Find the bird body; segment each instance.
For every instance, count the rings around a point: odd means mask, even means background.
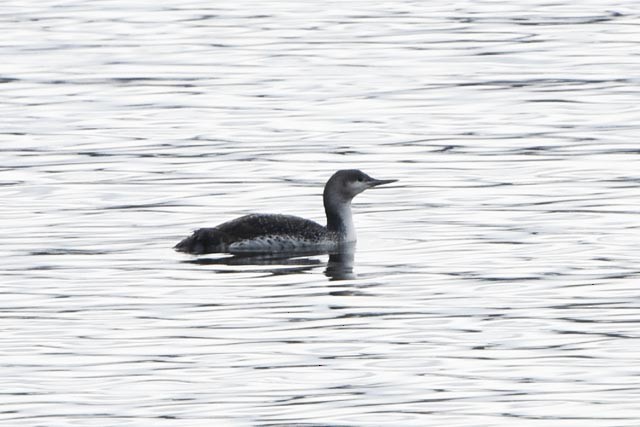
[[[224,223],[212,228],[203,228],[196,230],[193,234],[176,245],[175,250],[200,254],[204,253],[227,252],[233,253],[248,252],[285,252],[301,250],[307,248],[330,247],[337,241],[325,227],[313,221],[292,215],[270,214],[249,214]]]
[[[311,250],[332,250],[345,243],[355,242],[356,236],[351,210],[351,200],[358,194],[368,188],[392,182],[396,180],[376,180],[358,170],[342,170],[335,173],[326,184],[323,194],[324,207],[327,218],[327,226],[323,226],[313,221],[291,215],[271,214],[252,214],[243,216],[211,228],[202,228],[197,230],[190,236],[184,239],[174,247],[178,251],[195,254],[215,253],[224,252],[237,254],[244,253],[262,253],[293,252]]]

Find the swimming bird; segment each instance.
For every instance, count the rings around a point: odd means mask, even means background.
[[[334,250],[342,245],[356,241],[356,234],[351,211],[351,202],[354,197],[367,189],[397,181],[375,179],[359,170],[340,170],[333,174],[324,187],[323,199],[327,222],[326,227],[313,221],[292,215],[272,214],[249,214],[221,224],[215,227],[198,229],[190,236],[182,240],[173,248],[177,251],[194,254],[219,253],[223,252],[235,254],[250,253],[269,253],[326,250]]]

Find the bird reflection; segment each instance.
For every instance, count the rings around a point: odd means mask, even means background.
[[[346,280],[356,278],[353,269],[356,248],[352,245],[346,245],[338,250],[330,252],[300,252],[269,254],[236,254],[224,256],[200,258],[182,261],[186,263],[207,266],[223,265],[228,266],[277,266],[278,268],[253,269],[250,271],[275,275],[299,274],[310,271],[324,264],[322,260],[314,257],[322,255],[329,255],[324,274],[331,280]],[[218,271],[220,273],[247,272],[243,269]]]
[[[355,279],[356,275],[353,271],[355,252],[353,251],[349,251],[347,252],[341,252],[330,254],[326,269],[325,270],[325,275],[331,280],[344,280]]]

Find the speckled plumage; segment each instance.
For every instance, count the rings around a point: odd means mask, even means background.
[[[335,241],[335,237],[323,226],[313,221],[296,216],[275,214],[249,214],[229,221],[212,228],[203,228],[196,230],[193,234],[176,245],[176,250],[197,254],[217,252],[228,252],[232,253],[245,252],[275,252],[292,251],[321,246],[330,246]]]

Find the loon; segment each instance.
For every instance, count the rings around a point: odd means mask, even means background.
[[[356,234],[351,213],[351,200],[366,189],[398,181],[375,179],[359,170],[340,170],[333,174],[324,187],[323,200],[328,225],[323,226],[313,221],[292,215],[272,214],[249,214],[221,224],[212,228],[200,228],[173,248],[178,251],[193,254],[222,253],[241,254],[271,253],[322,250],[334,250],[345,244],[356,242]]]

